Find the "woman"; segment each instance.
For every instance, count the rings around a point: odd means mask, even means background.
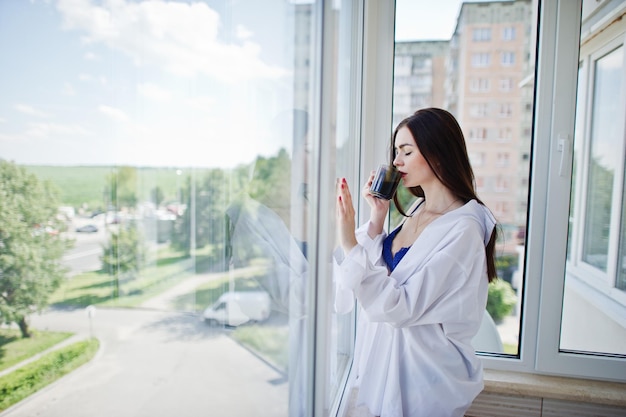
[[[336,306],[339,312],[350,311],[356,297],[361,308],[356,341],[354,387],[358,389],[356,405],[364,405],[372,415],[384,417],[439,417],[462,416],[483,387],[481,362],[475,355],[471,340],[479,329],[487,298],[488,282],[496,278],[494,252],[496,237],[496,222],[491,213],[477,197],[473,185],[474,179],[461,129],[453,116],[445,110],[431,108],[420,110],[400,123],[392,136],[391,157],[402,178],[402,185],[418,198],[406,215],[394,195],[394,204],[404,216],[403,222],[388,235],[382,230],[390,205],[389,201],[376,198],[368,192],[374,178],[372,172],[361,194],[371,207],[370,220],[355,232],[355,211],[345,178],[338,181],[336,211],[340,247],[334,254],[337,288]]]

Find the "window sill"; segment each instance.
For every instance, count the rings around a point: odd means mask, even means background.
[[[526,397],[533,397],[611,406],[626,407],[626,383],[613,382],[563,377],[559,377],[517,372],[500,371],[484,369],[484,393]]]

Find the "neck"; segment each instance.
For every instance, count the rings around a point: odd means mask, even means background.
[[[447,189],[442,189],[437,192],[425,194],[424,199],[424,210],[432,213],[443,214],[451,209],[455,208],[461,203],[459,199],[455,196]]]

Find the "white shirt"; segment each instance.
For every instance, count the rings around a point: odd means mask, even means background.
[[[373,415],[384,417],[461,417],[483,387],[482,365],[470,342],[479,329],[487,298],[488,286],[485,246],[496,222],[488,209],[473,200],[463,206],[436,219],[426,227],[390,275],[382,256],[382,245],[386,232],[372,239],[367,234],[368,223],[357,230],[357,245],[346,255],[340,248],[334,253],[336,290],[335,307],[340,314],[353,309],[355,296],[359,302],[354,383],[360,389],[356,405],[365,404]]]

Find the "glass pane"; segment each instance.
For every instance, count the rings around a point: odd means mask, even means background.
[[[447,109],[455,115],[463,130],[475,177],[477,194],[493,212],[502,226],[503,235],[497,246],[497,264],[499,280],[490,286],[484,326],[474,341],[478,351],[517,355],[519,350],[521,300],[524,286],[525,239],[527,221],[534,86],[534,58],[537,5],[526,2],[450,2],[434,10],[426,0],[403,0],[396,3],[396,46],[395,53],[393,126],[419,108],[434,106]]]
[[[21,406],[13,415],[70,416],[160,415],[283,416],[301,414],[312,379],[307,369],[306,330],[309,318],[306,216],[310,142],[308,132],[311,95],[308,73],[319,64],[314,53],[314,8],[312,2],[273,0],[159,2],[122,0],[113,2],[0,1],[0,52],[4,58],[0,86],[0,156],[44,181],[49,180],[59,191],[54,212],[42,221],[28,223],[22,252],[10,252],[17,260],[29,253],[32,259],[10,277],[0,268],[1,293],[11,284],[16,291],[37,280],[23,296],[37,294],[40,311],[25,322],[39,335],[69,331],[78,340],[95,336],[100,342],[100,352],[90,364]],[[0,306],[2,319],[18,323],[34,302],[25,305],[16,297],[12,316]],[[63,253],[41,246],[55,239],[70,239],[71,247]],[[56,265],[63,264],[69,272],[59,272],[37,257],[43,252]],[[18,206],[28,214],[41,217],[36,204]],[[3,210],[7,198],[19,199],[25,187],[1,197]],[[0,256],[21,246],[7,247],[1,237]],[[0,214],[0,222],[14,220]]]
[[[353,52],[358,50],[360,40],[359,27],[354,17],[359,15],[359,9],[358,2],[344,2],[333,2],[334,19],[336,38],[337,59],[333,68],[336,79],[336,94],[331,101],[335,106],[332,111],[333,127],[331,131],[333,163],[330,167],[335,173],[334,178],[353,177],[353,173],[358,169],[358,159],[360,142],[358,133],[357,98],[361,93],[361,86],[358,82],[359,56]],[[347,378],[354,341],[354,331],[355,313],[345,314],[337,314],[332,310],[330,329],[331,333],[330,344],[331,365],[330,374],[330,397],[331,401],[339,398],[343,389],[342,382]],[[330,233],[331,241],[336,237],[334,229],[323,228],[324,232]],[[332,201],[334,205],[334,188]],[[331,294],[328,299],[333,299]]]
[[[624,211],[624,186],[623,182],[626,144],[624,126],[621,122],[626,114],[624,95],[625,58],[623,42],[624,32],[618,37],[603,31],[586,31],[598,19],[612,11],[608,8],[601,8],[596,2],[584,0],[583,5],[582,35],[581,42],[574,147],[574,159],[571,194],[568,246],[560,339],[560,349],[564,351],[598,355],[626,355],[626,294],[624,286],[624,242],[626,217]]]
[[[588,163],[589,174],[583,252],[583,260],[606,273],[607,267],[613,186],[616,169],[620,164],[620,154],[615,152],[623,138],[619,136],[623,126],[613,122],[623,115],[620,108],[616,106],[621,95],[621,85],[623,78],[623,46],[595,61],[595,66],[593,90],[593,101],[591,111],[590,155]]]

